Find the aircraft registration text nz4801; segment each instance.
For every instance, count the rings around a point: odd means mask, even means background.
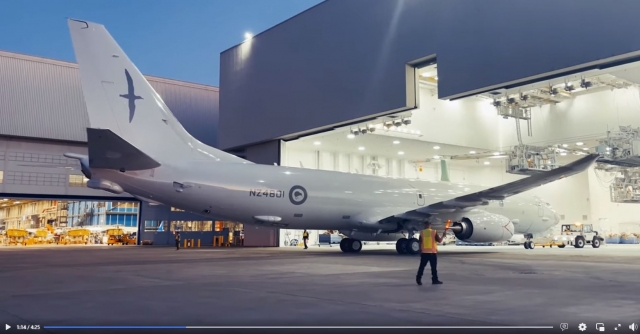
[[[285,192],[281,190],[265,189],[250,189],[249,192],[250,196],[261,197],[281,198],[285,198],[284,197]]]

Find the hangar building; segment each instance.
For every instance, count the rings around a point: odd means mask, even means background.
[[[230,222],[214,222],[200,216],[169,207],[141,202],[130,196],[119,196],[85,187],[87,180],[80,171],[78,161],[64,157],[64,153],[86,154],[86,128],[89,122],[80,82],[77,64],[6,52],[0,52],[0,229],[4,231],[13,229],[32,230],[47,228],[54,232],[73,227],[84,227],[92,231],[90,243],[98,242],[98,231],[118,227],[129,233],[138,233],[138,241],[151,240],[155,245],[172,244],[174,230],[184,231],[183,238],[201,238],[204,245],[213,243],[213,236],[228,233],[228,240],[238,239],[243,225]],[[203,142],[216,147],[218,114],[218,88],[204,85],[147,76],[149,81],[188,131]]]
[[[255,162],[302,168],[311,168],[403,178],[459,182],[494,186],[564,164],[590,152],[601,152],[615,162],[640,155],[640,90],[640,49],[640,22],[633,17],[640,9],[637,1],[618,1],[614,7],[604,3],[577,1],[512,2],[507,0],[469,1],[390,0],[384,1],[352,0],[348,1],[328,0],[221,53],[219,147]],[[557,209],[562,224],[589,223],[606,235],[640,233],[640,188],[637,170],[613,164],[597,164],[587,172],[530,191]],[[277,237],[281,246],[300,238],[300,231],[280,230]]]

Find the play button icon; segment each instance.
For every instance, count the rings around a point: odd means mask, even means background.
[[[8,330],[12,327],[10,325],[6,324],[5,326],[5,330]]]

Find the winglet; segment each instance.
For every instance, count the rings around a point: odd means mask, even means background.
[[[89,159],[89,167],[99,169],[110,169],[124,171],[131,171],[153,169],[162,165],[120,137],[109,129],[103,129],[87,128]]]

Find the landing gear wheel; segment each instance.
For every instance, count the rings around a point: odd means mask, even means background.
[[[340,242],[340,247],[341,251],[346,252],[344,253],[348,252],[348,244],[350,239],[348,238],[343,238]]]
[[[577,238],[576,236],[574,247],[577,248],[583,248],[585,244],[585,240],[582,236],[578,236]]]
[[[595,248],[599,248],[601,243],[600,239],[596,237],[592,240],[592,247]]]
[[[529,241],[525,241],[524,244],[523,243],[525,249],[529,249],[530,245],[529,247]]]
[[[563,244],[564,245],[558,245],[558,248],[564,248],[567,246]]]
[[[535,243],[531,241],[529,241],[529,249],[534,249],[535,247]]]
[[[404,238],[400,238],[396,243],[396,249],[399,254],[405,254],[407,253],[408,245],[408,239]]]
[[[353,253],[357,253],[361,251],[362,247],[362,243],[360,240],[354,239],[349,239],[349,243],[347,245],[348,252]]]
[[[420,245],[419,240],[415,238],[410,238],[412,239],[408,239],[406,243],[406,249],[408,254],[416,254],[420,253]]]

